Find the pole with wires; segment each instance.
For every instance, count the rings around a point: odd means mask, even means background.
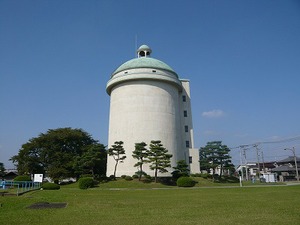
[[[259,155],[259,151],[258,144],[256,144],[252,145],[256,148],[257,162],[257,174],[259,182],[260,182],[260,166]]]

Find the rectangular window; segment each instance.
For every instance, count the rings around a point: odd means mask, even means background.
[[[188,111],[184,110],[184,117],[187,117],[187,112]]]
[[[190,147],[189,141],[186,141],[186,147]]]
[[[182,97],[183,102],[186,102],[186,96],[184,94]]]
[[[189,156],[189,162],[191,165],[192,161],[192,156]]]
[[[185,125],[185,132],[188,132],[188,127],[189,126]]]

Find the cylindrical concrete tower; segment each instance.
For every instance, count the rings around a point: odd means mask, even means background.
[[[112,73],[111,77],[106,86],[106,90],[110,97],[109,137],[108,144],[109,149],[113,145],[115,141],[123,141],[127,159],[118,165],[116,176],[135,174],[139,170],[133,165],[138,161],[132,157],[132,152],[135,147],[135,143],[144,142],[149,146],[151,140],[160,140],[163,145],[173,156],[171,160],[172,167],[176,165],[177,160],[186,159],[185,152],[185,143],[182,139],[182,121],[183,113],[180,107],[181,94],[183,87],[175,71],[165,63],[156,59],[150,57],[151,50],[147,45],[142,45],[137,51],[138,57],[128,61],[123,64]],[[112,156],[108,156],[107,169],[107,176],[112,175],[114,171],[115,162]],[[145,163],[143,171],[150,175],[154,174]],[[163,176],[171,174],[166,174],[160,174]],[[169,168],[170,173],[173,170]]]

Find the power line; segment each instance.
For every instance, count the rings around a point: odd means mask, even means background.
[[[230,148],[231,150],[233,149],[237,149],[243,147],[255,147],[255,145],[266,144],[272,144],[279,143],[290,142],[298,140],[300,140],[300,136],[296,136],[296,137],[289,138],[278,140],[270,141],[266,141],[258,142],[251,144],[246,144]]]

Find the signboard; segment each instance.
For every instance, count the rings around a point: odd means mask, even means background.
[[[34,182],[38,182],[42,183],[43,181],[43,174],[34,174]]]
[[[276,175],[273,173],[269,173],[271,174],[263,174],[263,177],[267,183],[272,182],[276,182]]]

